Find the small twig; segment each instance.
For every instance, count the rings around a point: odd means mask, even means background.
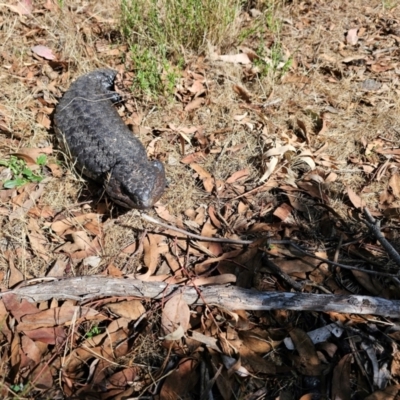
[[[380,221],[374,219],[367,207],[364,208],[364,213],[366,217],[367,221],[365,222],[376,238],[380,243],[387,253],[391,259],[395,262],[398,267],[400,267],[400,255],[387,240],[383,235],[380,229]]]
[[[393,52],[391,51],[395,51],[399,48],[397,46],[395,47],[391,47],[383,49],[381,49],[377,50],[372,53],[374,57],[375,56],[383,53]]]
[[[340,250],[343,240],[343,234],[341,234],[339,240],[335,253],[334,257],[334,261],[337,262],[339,258],[339,254]]]
[[[182,234],[202,241],[211,242],[215,242],[233,244],[242,244],[247,245],[252,244],[255,240],[238,240],[223,238],[207,237],[195,234],[171,225],[162,222],[146,214],[142,214],[141,217],[145,220],[161,226],[168,229],[178,232]]]
[[[266,245],[273,244],[279,244],[292,246],[295,249],[305,255],[319,260],[327,263],[331,265],[340,267],[345,269],[362,271],[368,274],[378,275],[392,277],[400,277],[400,274],[395,274],[387,273],[376,271],[368,270],[339,263],[320,257],[305,250],[290,240],[282,240],[266,239]],[[222,238],[217,238],[201,236],[167,224],[147,215],[148,214],[142,214],[142,219],[159,225],[163,227],[180,233],[187,236],[203,241],[224,243],[233,244],[240,244],[249,245],[255,242],[258,239],[252,240],[238,240]]]
[[[303,288],[305,286],[297,282],[293,279],[287,274],[283,271],[282,272],[281,268],[269,259],[267,254],[265,252],[262,260],[265,266],[291,286],[291,287],[297,291],[301,291]]]
[[[291,246],[303,254],[314,258],[327,263],[331,265],[340,267],[346,269],[353,270],[357,270],[368,274],[385,276],[390,277],[400,277],[400,275],[398,274],[394,274],[377,271],[368,270],[361,268],[351,266],[332,261],[328,259],[325,259],[314,254],[308,252],[304,250],[299,246],[293,243],[289,240],[287,240],[287,244]],[[280,241],[283,242],[285,241]]]

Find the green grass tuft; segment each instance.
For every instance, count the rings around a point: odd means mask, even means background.
[[[180,70],[184,66],[182,51],[194,51],[198,54],[204,51],[209,43],[216,46],[222,46],[233,42],[236,38],[235,22],[240,11],[240,0],[141,0],[122,0],[122,11],[121,30],[130,45],[130,56],[136,73],[135,86],[148,95],[155,96],[161,93],[167,95],[172,93]]]

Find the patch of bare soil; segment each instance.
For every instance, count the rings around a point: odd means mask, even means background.
[[[397,399],[400,386],[399,282],[400,130],[400,6],[391,1],[298,1],[277,3],[269,17],[278,22],[261,31],[256,29],[271,12],[264,1],[245,2],[238,21],[244,34],[231,49],[220,49],[210,45],[206,54],[194,54],[182,48],[185,65],[172,98],[151,99],[130,91],[134,80],[128,47],[119,31],[119,1],[23,1],[0,5],[0,82],[0,160],[6,160],[0,167],[0,270],[2,297],[0,304],[1,333],[0,396],[5,399],[79,398],[90,399],[158,398],[279,399]],[[169,185],[157,206],[145,213],[118,209],[105,195],[102,187],[80,175],[55,141],[52,117],[57,101],[78,76],[105,65],[120,71],[116,87],[125,100],[116,107],[122,118],[143,141],[149,156],[165,163]],[[279,294],[290,299],[280,307],[237,307],[242,299],[232,297],[231,307],[225,297],[228,284],[251,290],[249,295]],[[91,287],[88,281],[66,279],[91,275],[136,280],[135,293],[112,287]],[[29,182],[19,187],[4,183],[17,178],[8,162],[11,155],[24,160],[28,169],[42,178],[20,175]],[[51,292],[51,279],[71,285],[71,293]],[[205,298],[209,284],[218,288],[214,303]],[[22,296],[25,284],[37,287],[36,295]],[[318,304],[323,295],[336,295],[330,303]],[[188,303],[185,290],[197,296],[196,304]],[[383,222],[373,231],[373,218]],[[36,161],[45,154],[45,166]],[[314,307],[301,302],[309,297]]]

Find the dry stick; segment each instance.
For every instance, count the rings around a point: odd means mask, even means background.
[[[400,275],[369,270],[364,269],[343,264],[323,258],[308,252],[297,245],[290,240],[281,240],[267,239],[265,244],[280,244],[292,246],[296,250],[307,256],[317,259],[328,264],[346,269],[352,270],[356,270],[364,272],[368,274],[385,276],[390,277],[394,277],[398,278]],[[222,238],[207,237],[195,234],[187,231],[162,222],[146,214],[141,214],[142,219],[154,223],[163,227],[167,229],[175,231],[187,236],[203,241],[224,243],[235,244],[241,244],[248,245],[252,244],[257,240],[238,240]]]
[[[287,274],[279,268],[280,267],[273,262],[266,256],[264,257],[263,258],[263,262],[265,266],[269,269],[275,274],[277,275],[297,291],[301,291],[303,289],[304,285],[300,283],[297,282],[293,279]]]
[[[386,273],[378,271],[368,270],[343,264],[326,259],[323,258],[308,252],[304,250],[299,246],[289,240],[287,240],[287,244],[291,246],[298,251],[306,255],[335,266],[337,266],[345,269],[362,271],[368,274],[384,276],[391,277],[396,277],[396,278],[400,277],[400,275],[396,274]],[[285,241],[280,241],[283,242]]]
[[[381,244],[388,254],[397,265],[400,268],[400,256],[396,250],[393,247],[386,239],[383,235],[380,230],[380,221],[373,218],[369,210],[365,206],[364,213],[368,221],[365,222],[376,238]]]
[[[146,214],[141,214],[142,219],[153,223],[161,226],[168,229],[181,233],[186,236],[192,237],[201,241],[214,242],[234,244],[242,244],[247,245],[252,244],[255,240],[238,240],[222,238],[207,237],[195,234],[173,226],[164,223]]]
[[[281,309],[301,311],[314,311],[348,313],[365,314],[372,314],[396,318],[400,318],[400,301],[367,296],[353,295],[334,295],[303,293],[264,292],[232,286],[217,285],[200,287],[201,297],[194,287],[190,287],[170,284],[163,282],[148,282],[132,279],[113,278],[102,276],[83,276],[59,280],[15,289],[8,292],[0,293],[0,297],[14,295],[32,302],[46,301],[54,298],[59,299],[76,299],[84,301],[101,297],[120,296],[126,297],[131,296],[142,298],[161,299],[179,292],[185,302],[190,305],[207,303],[209,307],[213,305],[224,307],[231,310],[266,310]]]

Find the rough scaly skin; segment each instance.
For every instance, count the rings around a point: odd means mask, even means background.
[[[55,119],[57,136],[60,142],[69,152],[75,162],[75,166],[85,175],[104,184],[107,194],[118,204],[127,208],[137,208],[142,209],[151,207],[161,196],[165,189],[166,184],[164,166],[160,161],[149,161],[144,147],[123,122],[112,103],[119,101],[120,97],[113,89],[115,79],[117,71],[109,69],[99,69],[78,78],[64,95],[56,108]]]

